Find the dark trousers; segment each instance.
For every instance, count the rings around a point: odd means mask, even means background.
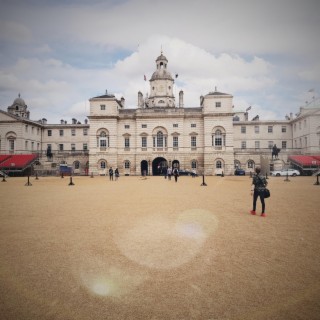
[[[262,207],[262,213],[266,212],[265,211],[265,206],[264,195],[263,191],[254,190],[253,201],[253,211],[256,211],[256,205],[257,199],[259,196],[261,201]]]
[[[178,179],[178,175],[174,175],[175,181],[176,183]]]

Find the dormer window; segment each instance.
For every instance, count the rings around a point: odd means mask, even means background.
[[[216,108],[220,108],[221,106],[221,102],[216,102],[215,106],[216,104]]]

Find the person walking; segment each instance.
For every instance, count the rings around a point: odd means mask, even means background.
[[[179,174],[178,169],[176,168],[173,169],[173,173],[175,180],[175,182],[177,182]]]
[[[260,197],[262,208],[261,216],[264,217],[266,216],[265,211],[265,198],[264,194],[266,187],[268,183],[265,177],[261,175],[261,170],[258,166],[255,170],[255,173],[252,180],[251,192],[251,196],[253,196],[253,209],[249,212],[253,215],[256,215],[256,205],[258,197]]]
[[[116,168],[114,173],[115,175],[115,181],[117,181],[119,177],[119,173],[118,168]]]
[[[167,171],[168,179],[169,180],[171,180],[172,172],[172,168],[170,167],[169,166]]]
[[[112,167],[110,167],[109,170],[109,180],[112,181],[113,181],[113,172],[114,174]]]

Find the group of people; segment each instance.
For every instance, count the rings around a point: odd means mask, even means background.
[[[168,177],[168,180],[171,180],[171,178],[173,175],[176,183],[178,180],[179,175],[179,171],[178,168],[175,167],[173,170],[170,166],[167,170],[166,175],[165,173],[165,178]]]
[[[120,176],[119,173],[118,169],[117,167],[114,171],[112,167],[110,167],[109,170],[109,180],[112,181],[114,180],[113,177],[115,176],[115,182],[119,177]]]
[[[262,207],[261,214],[262,217],[266,217],[265,208],[265,190],[268,184],[268,183],[265,176],[261,175],[261,169],[258,167],[256,167],[255,172],[255,174],[252,179],[251,192],[251,196],[253,196],[253,209],[249,212],[253,215],[256,215],[256,209],[258,196],[260,199]],[[173,175],[176,183],[178,181],[179,173],[179,171],[177,167],[173,168],[169,167],[165,175],[165,179],[167,176],[169,181]],[[114,175],[116,181],[119,177],[119,171],[117,167],[114,171],[112,167],[109,168],[109,177],[110,181],[114,181]]]

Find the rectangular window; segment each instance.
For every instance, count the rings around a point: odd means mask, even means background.
[[[28,150],[28,141],[25,141],[25,150]]]
[[[130,169],[130,162],[129,161],[125,161],[124,165],[125,169]]]
[[[245,126],[241,126],[241,133],[244,133],[245,135],[246,131],[246,127]]]
[[[102,110],[102,111],[106,109],[106,106],[104,105],[100,105],[100,110]]]
[[[281,128],[282,133],[286,133],[287,130],[285,129],[287,129],[286,126],[282,126],[282,130]]]
[[[246,149],[246,141],[242,141],[241,144],[241,149]]]
[[[287,147],[287,141],[282,141],[282,149],[286,149]]]
[[[28,125],[25,125],[25,132],[28,132]]]
[[[83,151],[87,151],[88,150],[88,146],[87,143],[83,143]]]
[[[305,119],[304,121],[304,128],[306,128],[306,123],[307,123]]]
[[[64,130],[59,130],[59,135],[62,136],[64,135]]]
[[[34,131],[34,127],[31,127],[31,132],[33,135]]]
[[[173,127],[176,128],[178,127],[178,124],[173,124]]]
[[[141,147],[143,148],[147,148],[147,137],[142,137],[141,140]]]
[[[147,128],[147,124],[142,124],[141,127],[143,128]]]
[[[301,130],[301,120],[299,123],[299,130]]]
[[[76,151],[76,147],[75,144],[71,144],[71,151],[74,152]]]
[[[130,138],[125,138],[125,148],[129,148],[130,146]]]
[[[221,106],[221,102],[216,102],[215,104],[216,108],[220,108]]]
[[[83,135],[86,136],[88,135],[88,130],[89,129],[85,128],[83,130]]]
[[[260,149],[260,141],[255,141],[255,149]]]
[[[48,130],[48,136],[52,136],[52,130]]]
[[[125,129],[129,129],[130,127],[130,125],[125,125],[125,127],[124,125]]]
[[[9,141],[9,149],[11,152],[14,151],[14,141],[16,141],[12,139],[10,140]]]
[[[71,135],[74,136],[76,135],[76,130],[75,129],[71,129]]]
[[[196,126],[195,122],[194,124],[193,122],[191,125],[192,128],[195,128]]]
[[[260,130],[259,131],[259,126],[255,126],[254,129],[256,134],[258,134]]]
[[[31,142],[31,149],[33,152],[34,148],[34,142]]]
[[[178,138],[179,137],[175,136],[173,138],[173,148],[178,148],[179,146],[178,142]]]
[[[305,147],[309,146],[308,145],[308,141],[306,136],[305,138]]]
[[[63,144],[59,144],[59,151],[63,151],[64,149],[64,145]]]
[[[268,133],[273,133],[273,126],[268,126]]]
[[[191,147],[194,148],[197,146],[196,140],[196,136],[191,136]]]

